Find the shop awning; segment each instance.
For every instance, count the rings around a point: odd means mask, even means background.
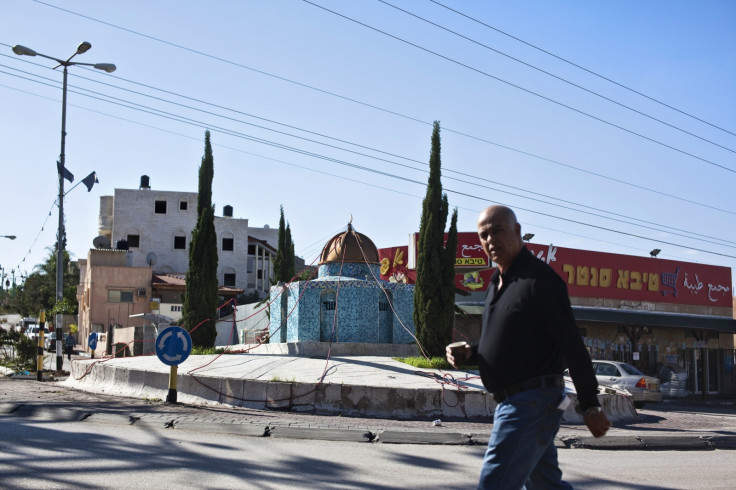
[[[701,330],[710,330],[736,334],[736,320],[732,318],[715,316],[632,310],[626,310],[573,306],[573,310],[576,320],[580,322],[603,323],[619,325],[633,325],[672,328],[685,328]]]
[[[630,325],[669,328],[681,328],[716,331],[736,334],[736,319],[728,317],[634,310],[626,310],[577,306],[573,306],[573,312],[577,322],[599,323],[624,326]],[[484,302],[459,302],[455,304],[468,315],[481,315],[484,307]]]

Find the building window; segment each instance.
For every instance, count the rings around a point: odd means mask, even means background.
[[[254,245],[249,245],[248,248],[248,254],[251,255],[255,255],[256,251],[256,246]]]
[[[180,211],[186,211],[188,208],[188,203],[186,200],[182,200],[181,202],[180,200]]]
[[[131,248],[139,248],[140,246],[140,236],[136,234],[135,235],[131,234],[130,233],[127,237],[128,246]]]
[[[328,311],[334,311],[336,302],[334,301],[323,301],[324,309]]]
[[[262,279],[263,277],[263,270],[259,269],[258,271],[257,269],[257,279]]]
[[[389,309],[389,304],[386,302],[379,302],[379,311],[388,311]]]
[[[134,303],[134,291],[112,290],[108,290],[108,303]]]
[[[174,239],[174,249],[186,249],[186,237],[182,236],[175,236]]]
[[[222,250],[225,251],[233,251],[234,249],[234,239],[232,238],[223,238],[222,241]]]
[[[182,310],[182,305],[172,305],[171,307],[171,311],[174,312],[181,312]]]
[[[236,281],[236,274],[234,273],[225,273],[224,276],[224,286],[231,287],[235,287]]]
[[[167,204],[165,200],[156,200],[155,203],[155,213],[158,214],[166,214],[167,210]]]

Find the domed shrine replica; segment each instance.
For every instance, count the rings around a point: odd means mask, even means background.
[[[414,344],[413,303],[414,285],[390,282],[380,279],[380,267],[378,250],[373,242],[366,236],[353,230],[352,224],[348,224],[347,231],[336,235],[327,242],[322,251],[316,279],[275,286],[270,289],[270,343],[323,342],[389,344]]]

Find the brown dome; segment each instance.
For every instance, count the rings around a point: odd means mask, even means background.
[[[354,231],[351,224],[348,224],[348,231],[336,235],[327,242],[322,251],[319,264],[339,262],[352,263],[364,263],[379,264],[379,256],[377,248],[370,238],[360,233]]]

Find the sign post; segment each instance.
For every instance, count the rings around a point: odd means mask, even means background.
[[[185,361],[191,352],[192,346],[191,338],[186,330],[178,326],[171,326],[162,330],[157,336],[155,347],[158,358],[165,364],[171,366],[170,371],[168,391],[166,403],[177,403],[177,377],[178,365]]]
[[[97,346],[98,336],[97,332],[91,332],[88,338],[88,345],[91,351],[91,358],[94,358],[95,355],[95,351]]]

